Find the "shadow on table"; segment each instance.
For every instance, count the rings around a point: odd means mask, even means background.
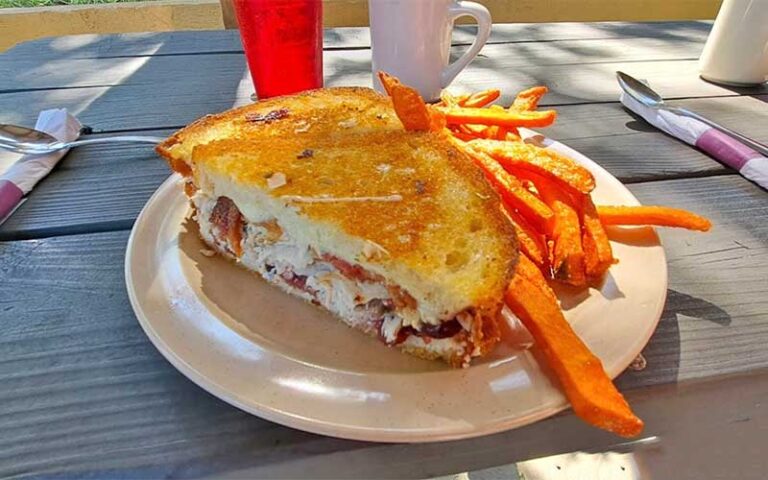
[[[704,82],[719,87],[732,92],[736,95],[749,95],[762,101],[768,102],[768,84],[764,83],[759,85],[747,86],[729,85],[710,81],[702,77],[699,78]]]
[[[627,370],[615,381],[620,389],[630,389],[644,386],[677,382],[680,363],[680,348],[681,342],[678,318],[681,315],[715,323],[726,328],[732,321],[731,316],[720,307],[708,301],[671,289],[668,292],[666,305],[656,330],[642,353],[648,363],[645,369],[639,371]]]
[[[638,114],[630,110],[622,105],[620,108],[628,115],[634,119],[625,123],[625,127],[633,131],[645,133],[650,132],[660,132],[657,128],[650,124]]]

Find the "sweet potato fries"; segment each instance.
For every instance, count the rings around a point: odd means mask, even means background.
[[[683,228],[701,231],[708,231],[711,227],[711,222],[707,219],[687,211],[668,207],[654,206],[598,206],[597,212],[601,221],[604,225],[652,225]]]
[[[558,378],[577,415],[588,423],[626,437],[638,435],[642,431],[643,423],[631,410],[623,396],[618,392],[605,372],[600,361],[577,336],[563,316],[554,294],[541,273],[525,256],[521,256],[516,272],[505,294],[505,301],[533,336],[541,353]]]
[[[505,294],[505,302],[531,333],[538,349],[559,380],[576,414],[588,423],[623,436],[639,435],[644,423],[635,416],[604,370],[601,363],[575,333],[565,318],[549,282],[560,282],[583,288],[600,283],[615,261],[605,225],[656,225],[707,231],[712,226],[708,220],[687,211],[663,207],[625,206],[595,206],[591,197],[595,179],[587,168],[553,151],[521,140],[518,127],[544,127],[552,124],[557,116],[554,110],[537,110],[538,104],[547,91],[547,87],[539,86],[520,92],[508,109],[492,104],[501,96],[498,88],[461,96],[443,92],[439,104],[427,106],[416,91],[403,85],[393,77],[380,73],[381,80],[392,99],[395,110],[406,129],[444,131],[475,162],[502,198],[502,207],[516,230],[521,252],[516,272]]]

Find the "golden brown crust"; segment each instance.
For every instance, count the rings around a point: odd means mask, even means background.
[[[327,119],[355,118],[359,122],[354,128],[359,131],[363,129],[398,129],[402,128],[391,107],[391,101],[368,88],[354,87],[334,87],[336,88],[313,90],[290,96],[276,97],[219,113],[204,116],[178,131],[156,147],[156,151],[168,160],[174,170],[179,172],[179,160],[188,162],[191,152],[192,146],[216,139],[231,138],[248,138],[261,137],[282,138],[299,133],[321,137],[339,130],[339,126]],[[248,118],[280,109],[287,109],[289,113],[288,122],[267,122],[249,121]],[[375,112],[371,115],[365,115],[366,110],[383,107],[389,110],[388,115],[380,116]],[[308,130],[301,132],[306,126],[310,126]]]

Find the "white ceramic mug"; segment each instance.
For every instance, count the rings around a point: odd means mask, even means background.
[[[760,84],[768,80],[768,0],[724,0],[700,58],[700,73],[702,78],[718,83],[733,85],[751,85]]]
[[[369,12],[371,33],[373,76],[374,87],[382,93],[383,89],[376,75],[377,71],[382,70],[397,77],[404,83],[417,89],[426,100],[436,100],[443,89],[472,61],[488,40],[492,23],[489,11],[483,6],[475,2],[454,0],[369,0]],[[470,16],[475,18],[478,24],[478,33],[471,47],[455,62],[449,65],[451,38],[454,21],[461,16]]]

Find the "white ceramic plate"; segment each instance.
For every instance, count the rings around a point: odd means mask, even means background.
[[[179,370],[204,389],[239,408],[269,420],[306,431],[359,440],[401,442],[441,441],[483,435],[518,427],[555,414],[569,405],[561,392],[528,351],[501,344],[492,355],[463,370],[453,370],[439,362],[429,362],[407,356],[349,328],[317,308],[282,293],[246,271],[221,258],[202,255],[203,243],[198,239],[193,222],[187,220],[188,206],[178,176],[171,176],[150,199],[135,223],[127,248],[126,281],[131,303],[144,330],[158,349]],[[667,278],[665,255],[656,234],[650,227],[611,230],[614,252],[620,263],[612,267],[603,288],[580,293],[558,292],[569,321],[613,378],[626,368],[646,344],[656,326],[665,301]],[[561,144],[537,136],[537,140],[585,165],[596,177],[597,187],[593,194],[596,204],[639,204],[633,195],[617,180],[588,158]]]

